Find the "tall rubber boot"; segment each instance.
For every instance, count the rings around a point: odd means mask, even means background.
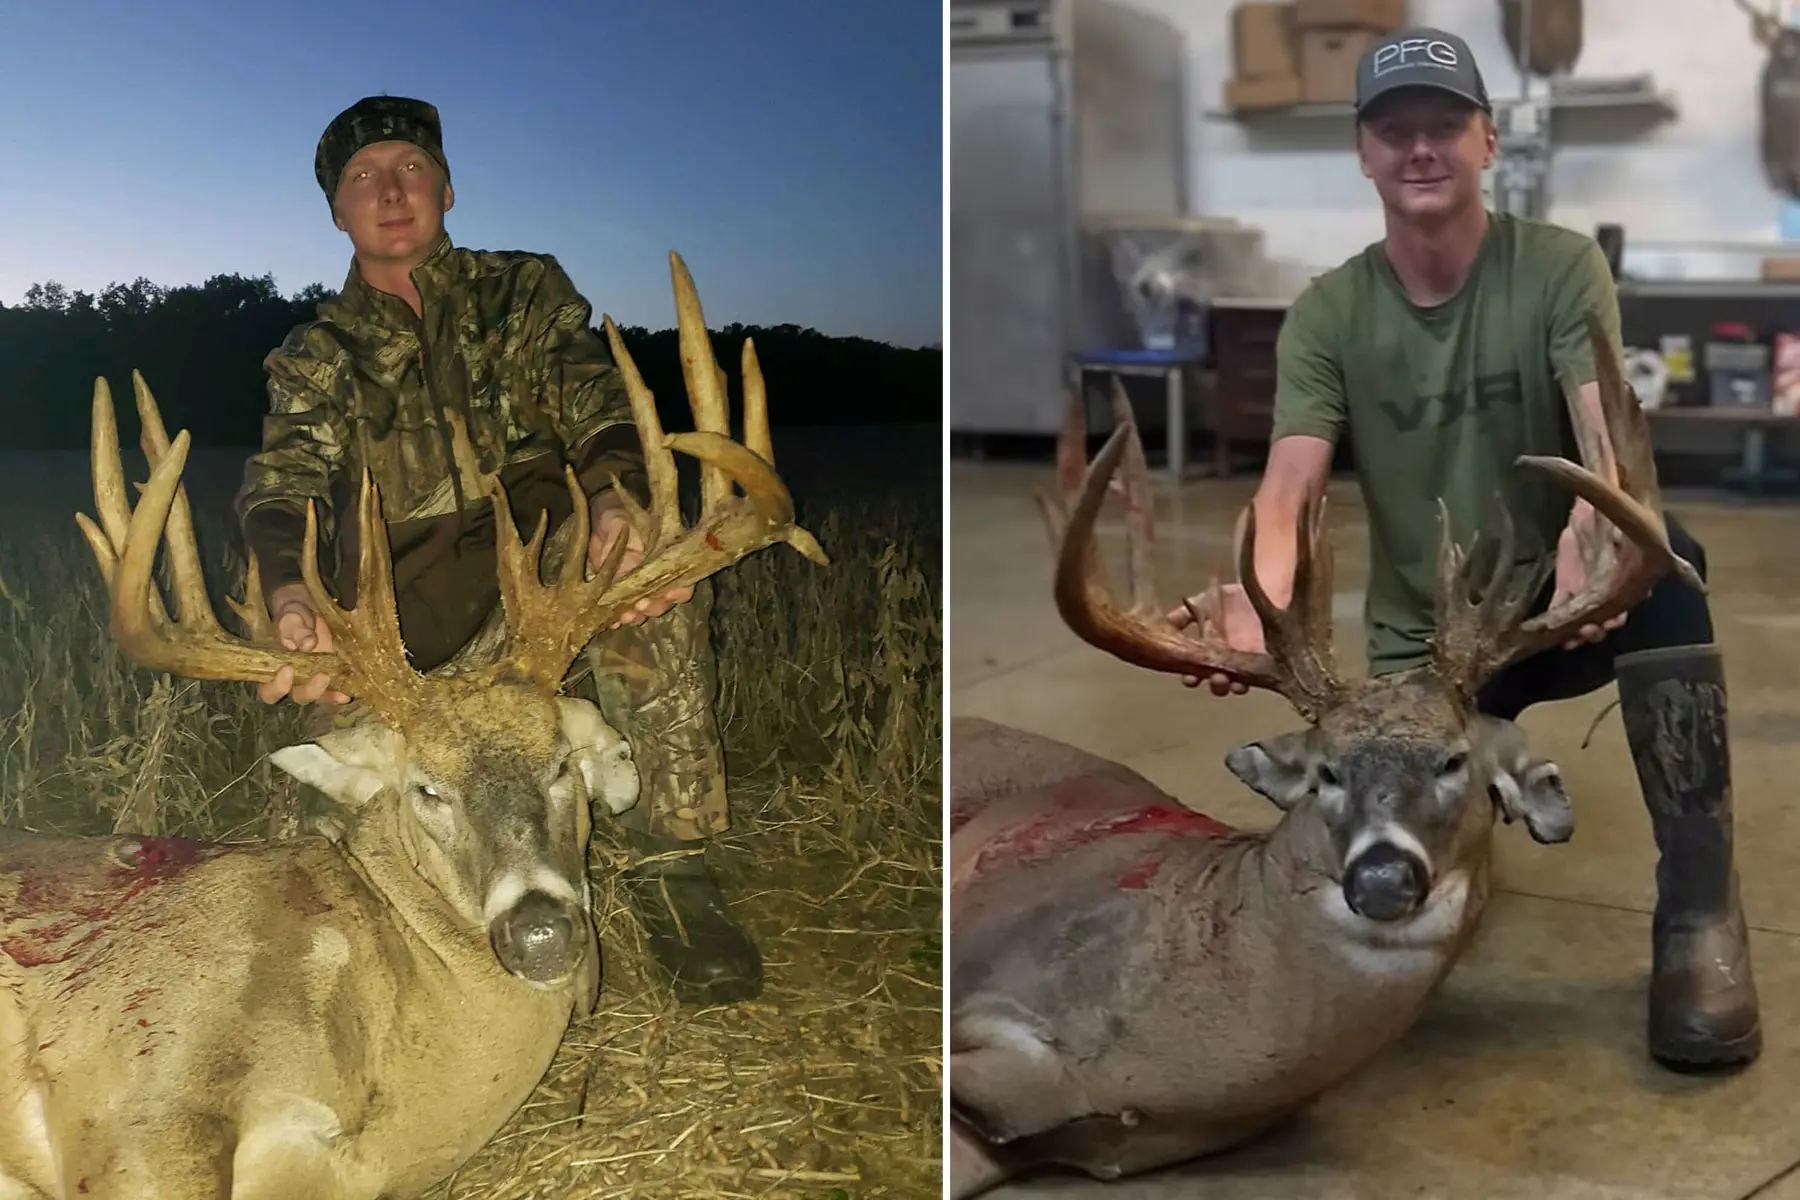
[[[1620,654],[1615,663],[1622,718],[1659,852],[1657,871],[1658,898],[1653,919],[1653,966],[1648,998],[1648,1044],[1652,1057],[1673,1071],[1747,1065],[1761,1054],[1762,1036],[1747,931],[1733,859],[1733,813],[1725,679],[1717,646],[1701,645]]]

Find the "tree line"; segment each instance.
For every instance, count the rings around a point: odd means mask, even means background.
[[[189,428],[195,445],[246,446],[257,444],[267,401],[263,361],[295,325],[313,320],[317,305],[334,293],[318,283],[284,298],[269,275],[216,275],[199,285],[160,286],[142,278],[92,294],[51,282],[31,286],[21,305],[0,305],[0,413],[9,449],[79,449],[88,446],[93,378],[104,375],[112,386],[127,444],[136,443],[136,420],[129,398],[131,370],[141,370],[172,429]],[[738,373],[743,340],[751,336],[769,389],[772,421],[779,426],[935,423],[941,419],[942,355],[939,348],[902,348],[862,338],[831,337],[796,325],[762,327],[734,324],[711,332],[716,354],[730,379],[734,406],[741,403]],[[690,427],[675,331],[625,327],[620,333],[670,428]]]

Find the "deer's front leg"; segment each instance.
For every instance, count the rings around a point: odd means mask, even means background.
[[[1009,999],[977,997],[959,1011],[952,1024],[949,1078],[955,1105],[984,1136],[1008,1141],[1060,1126],[1074,1113],[1086,1112],[1077,1082],[1069,1077],[1047,1022]]]
[[[268,1106],[241,1130],[233,1159],[229,1200],[376,1200],[381,1186],[358,1179],[346,1168],[340,1140],[342,1123],[329,1106],[310,1099],[292,1097]]]

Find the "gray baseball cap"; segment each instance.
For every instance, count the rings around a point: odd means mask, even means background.
[[[1355,111],[1360,115],[1375,100],[1401,88],[1428,87],[1455,94],[1491,114],[1491,105],[1475,57],[1464,39],[1454,34],[1430,27],[1414,27],[1391,34],[1374,43],[1359,60],[1356,73]]]

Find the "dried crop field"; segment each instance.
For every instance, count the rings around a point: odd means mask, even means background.
[[[735,825],[715,858],[735,911],[764,949],[767,983],[760,1001],[727,1009],[682,1009],[645,979],[636,926],[607,882],[620,854],[614,832],[597,823],[592,854],[606,978],[598,1012],[572,1028],[549,1074],[518,1116],[434,1200],[550,1200],[563,1197],[916,1197],[940,1191],[940,901],[941,630],[938,490],[934,478],[914,496],[899,488],[839,500],[810,500],[798,485],[803,520],[834,560],[822,571],[782,546],[759,553],[717,579],[714,624]],[[118,829],[242,841],[268,835],[293,786],[263,759],[297,734],[294,706],[263,707],[250,687],[177,681],[127,665],[104,633],[104,592],[93,560],[61,505],[32,521],[0,503],[9,530],[0,543],[0,823],[36,830],[99,833]],[[242,566],[216,496],[189,486],[214,583],[241,595]]]

